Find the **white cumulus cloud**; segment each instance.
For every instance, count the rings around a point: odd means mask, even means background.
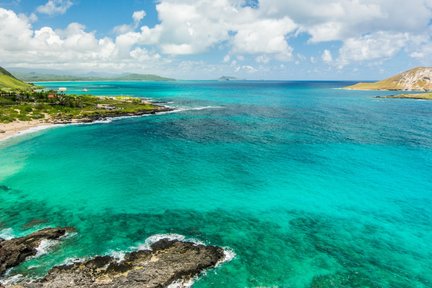
[[[429,66],[432,53],[432,0],[303,0],[260,0],[259,5],[247,6],[245,0],[157,0],[155,4],[158,22],[152,25],[144,24],[146,13],[143,9],[132,12],[129,22],[112,28],[116,36],[101,36],[95,32],[89,32],[83,24],[71,23],[63,30],[56,27],[33,27],[37,17],[34,13],[27,16],[0,7],[0,63],[25,66],[44,65],[64,65],[86,67],[113,67],[120,69],[127,67],[161,67],[173,61],[180,62],[187,58],[181,55],[194,55],[219,51],[225,56],[218,69],[224,65],[245,73],[263,72],[265,67],[276,65],[275,61],[294,61],[301,63],[329,64],[342,68],[354,63],[382,62],[401,53]],[[73,0],[48,0],[45,4],[37,8],[36,12],[49,15],[64,14],[74,4]],[[307,44],[313,53],[293,49]],[[192,62],[177,66],[189,69]],[[293,56],[305,53],[307,57]],[[202,68],[204,64],[193,62]],[[253,67],[257,63],[259,71]],[[209,68],[208,72],[215,71]]]
[[[390,58],[400,51],[409,41],[410,37],[409,33],[400,33],[378,32],[373,34],[347,39],[344,43],[339,52],[338,64],[343,67],[353,61],[358,62],[368,60],[377,60],[381,61]]]
[[[72,0],[49,0],[46,4],[39,6],[36,11],[42,14],[53,15],[60,14],[64,14],[73,4]]]

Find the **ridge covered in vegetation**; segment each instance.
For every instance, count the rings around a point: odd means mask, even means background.
[[[18,79],[5,69],[1,67],[0,68],[0,89],[4,90],[5,89],[15,89],[28,90],[32,88],[33,86]]]

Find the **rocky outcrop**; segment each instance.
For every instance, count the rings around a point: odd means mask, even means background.
[[[174,109],[166,106],[152,105],[155,107],[152,109],[147,109],[139,111],[133,112],[124,112],[120,110],[116,111],[109,111],[100,115],[96,114],[91,116],[86,116],[85,118],[63,119],[51,119],[46,121],[47,123],[56,124],[60,124],[65,125],[63,124],[82,123],[92,123],[98,121],[105,121],[110,118],[125,117],[133,117],[147,115],[151,114],[153,115],[158,113],[175,111]]]
[[[376,98],[385,98],[402,99],[406,99],[425,100],[432,100],[432,93],[417,93],[413,94],[404,94],[390,95],[380,96],[376,96]]]
[[[41,230],[24,237],[7,240],[0,238],[0,277],[5,273],[7,269],[14,267],[25,261],[28,257],[35,256],[38,252],[37,248],[41,245],[42,241],[47,240],[57,240],[66,235],[67,232],[72,229],[66,228],[48,228]]]
[[[21,283],[15,284],[14,288],[21,287],[44,288],[79,287],[105,287],[103,288],[116,287],[134,288],[143,287],[166,287],[174,282],[177,283],[186,283],[198,275],[205,270],[216,266],[225,256],[224,250],[219,247],[203,245],[175,240],[162,239],[151,245],[151,250],[144,250],[132,252],[125,255],[124,259],[120,260],[109,256],[99,256],[89,260],[68,265],[60,266],[51,269],[46,277],[36,282]]]
[[[359,90],[391,90],[414,91],[432,91],[432,67],[418,67],[413,69],[412,69],[396,75],[384,80],[378,82],[372,83],[358,83],[354,85],[346,87],[346,89]]]

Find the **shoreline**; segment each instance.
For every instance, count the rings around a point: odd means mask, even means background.
[[[45,122],[41,120],[34,120],[30,121],[17,121],[9,123],[0,123],[0,143],[10,139],[28,134],[36,132],[55,127],[58,125],[51,123]]]
[[[136,117],[139,117],[151,115],[162,114],[174,111],[176,109],[166,106],[158,106],[157,105],[158,109],[140,112],[141,113],[126,113],[123,115],[108,115],[95,117],[91,118],[73,119],[64,121],[65,120],[46,119],[42,120],[20,121],[16,121],[8,123],[0,123],[0,143],[10,139],[40,131],[56,127],[59,127],[67,125],[92,124],[104,122],[111,122],[112,120]]]
[[[430,92],[426,93],[422,93],[408,94],[399,94],[383,96],[376,96],[376,98],[387,99],[404,99],[423,100],[432,100],[432,93]]]
[[[67,125],[90,125],[102,123],[109,123],[116,120],[154,115],[162,115],[179,112],[209,109],[217,109],[224,108],[221,106],[207,106],[186,108],[182,108],[166,106],[156,106],[160,109],[156,111],[147,111],[144,113],[117,115],[110,115],[101,117],[77,119],[73,119],[69,121],[55,121],[47,119],[43,120],[19,121],[8,123],[0,123],[0,144],[8,140],[29,134],[53,128],[66,126]],[[5,131],[5,133],[1,133],[1,131]]]

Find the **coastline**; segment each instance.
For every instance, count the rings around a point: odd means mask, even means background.
[[[432,100],[432,93],[429,92],[430,93],[407,94],[400,94],[384,96],[376,96],[376,98],[398,99],[405,99],[424,100]]]
[[[9,123],[0,123],[0,142],[23,135],[43,130],[51,128],[57,125],[52,123],[41,120],[33,120],[31,121],[16,121]]]
[[[135,113],[113,114],[109,114],[102,116],[91,117],[76,119],[67,120],[45,119],[25,121],[16,121],[8,123],[0,123],[0,143],[13,138],[24,135],[48,129],[65,125],[88,124],[92,124],[101,121],[106,121],[110,119],[121,119],[127,117],[137,117],[157,114],[170,112],[175,110],[173,108],[166,106],[156,106],[157,108],[152,110],[142,111]]]

